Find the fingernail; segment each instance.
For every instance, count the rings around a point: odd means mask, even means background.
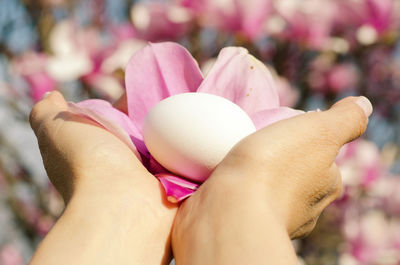
[[[51,92],[47,92],[43,94],[42,99],[42,100],[49,96]]]
[[[357,98],[356,102],[361,108],[364,112],[367,117],[368,117],[372,114],[373,108],[372,104],[371,103],[368,98],[364,97],[365,96],[361,96]]]

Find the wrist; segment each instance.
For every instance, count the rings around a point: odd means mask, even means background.
[[[198,264],[190,260],[201,260],[200,264],[204,263],[211,264],[239,264],[244,263],[263,264],[268,260],[273,261],[277,264],[295,264],[296,258],[285,224],[274,208],[269,203],[264,190],[257,182],[249,181],[244,182],[230,175],[231,179],[214,175],[205,182],[194,195],[187,200],[180,208],[175,223],[173,233],[173,246],[175,257],[180,264]],[[270,255],[271,260],[265,256]]]
[[[66,209],[52,230],[42,243],[44,248],[51,247],[65,250],[58,255],[74,257],[75,264],[86,264],[90,263],[101,264],[167,264],[170,260],[170,236],[172,224],[177,208],[163,206],[161,202],[162,198],[161,188],[157,181],[140,185],[143,192],[136,192],[139,187],[133,187],[134,184],[138,185],[141,183],[133,180],[128,182],[118,180],[112,185],[107,187],[106,183],[99,183],[89,186],[79,184],[68,203]],[[65,235],[65,239],[60,239],[60,234]],[[92,260],[102,256],[102,260]],[[51,260],[48,264],[55,264]],[[91,261],[85,260],[90,257]],[[75,242],[80,242],[77,246]]]

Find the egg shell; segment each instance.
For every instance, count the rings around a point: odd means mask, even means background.
[[[249,116],[236,104],[222,97],[204,93],[185,93],[172,96],[161,101],[148,112],[143,124],[143,131],[144,141],[149,151],[156,160],[168,170],[178,175],[195,181],[202,182],[206,180],[213,170],[217,166],[236,143],[257,130]]]

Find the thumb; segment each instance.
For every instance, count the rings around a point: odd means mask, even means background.
[[[42,125],[51,119],[55,119],[53,118],[61,112],[69,110],[67,104],[61,93],[57,91],[50,92],[52,93],[47,93],[43,96],[42,100],[37,103],[33,108],[31,112],[29,117],[29,121],[33,130],[37,134]]]
[[[366,130],[368,122],[368,118],[371,114],[373,110],[371,102],[364,96],[358,97],[348,97],[336,103],[328,110],[322,113],[325,117],[321,120],[325,123],[323,127],[328,129],[330,131],[329,135],[335,137],[334,141],[342,145],[354,140],[362,135]]]

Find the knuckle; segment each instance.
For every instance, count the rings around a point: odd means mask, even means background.
[[[32,128],[34,128],[35,122],[37,120],[38,112],[38,104],[36,104],[32,109],[29,115],[29,122]]]
[[[334,188],[333,190],[332,197],[333,195],[333,200],[335,200],[342,194],[343,190],[343,186],[341,182],[342,181],[338,181],[338,182]]]
[[[312,232],[316,225],[319,215],[313,217],[307,221],[293,232],[293,233],[290,234],[290,238],[293,240],[294,239],[299,239],[303,238],[307,236]]]

